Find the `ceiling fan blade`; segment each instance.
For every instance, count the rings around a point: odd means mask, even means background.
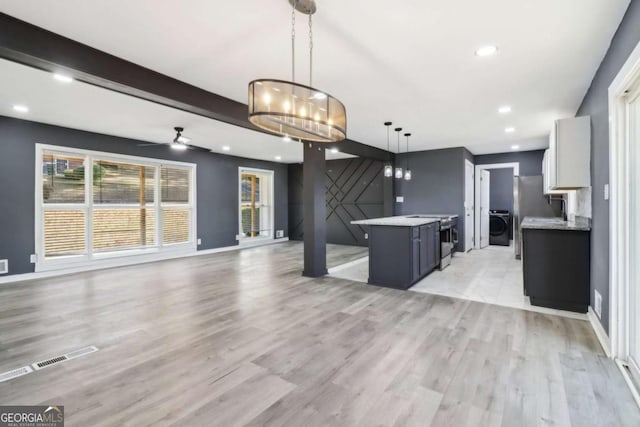
[[[147,146],[151,146],[168,145],[165,143],[146,143],[142,144],[138,144],[136,145],[142,147]]]
[[[196,151],[206,152],[210,152],[211,150],[206,148],[193,145],[188,145],[188,149]]]

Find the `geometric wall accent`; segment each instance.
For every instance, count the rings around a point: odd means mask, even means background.
[[[354,220],[374,218],[384,216],[383,165],[381,161],[358,157],[354,158],[326,161],[325,183],[327,219],[327,242],[337,244],[367,246],[365,235],[366,230],[363,226],[349,224]],[[303,240],[302,197],[302,164],[290,164],[288,182],[289,188],[289,238],[293,240]]]

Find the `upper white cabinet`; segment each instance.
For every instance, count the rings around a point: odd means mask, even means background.
[[[549,179],[551,172],[551,165],[549,161],[549,148],[544,152],[542,168],[543,180],[543,187],[545,195],[560,194],[566,194],[568,190],[553,190],[550,185],[550,179]]]
[[[545,153],[545,159],[543,163],[543,170],[546,194],[552,194],[557,192],[566,193],[566,191],[552,191],[556,190],[569,190],[591,186],[590,164],[591,124],[589,116],[556,120],[550,135],[549,149]]]

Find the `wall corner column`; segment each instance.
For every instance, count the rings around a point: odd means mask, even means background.
[[[303,150],[303,209],[304,227],[304,265],[303,276],[310,277],[320,277],[328,274],[326,263],[326,183],[326,171],[325,150],[322,144],[305,142]]]

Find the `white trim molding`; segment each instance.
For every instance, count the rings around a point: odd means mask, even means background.
[[[629,273],[629,212],[630,162],[625,97],[626,93],[640,77],[640,44],[639,42],[608,89],[609,124],[610,199],[609,210],[610,215],[609,234],[610,251],[609,256],[609,330],[611,357],[625,359],[628,354],[628,346],[627,327],[629,319],[628,315]]]
[[[480,209],[481,185],[479,177],[481,176],[481,171],[491,169],[500,169],[513,168],[513,176],[519,176],[519,162],[512,162],[510,163],[482,164],[475,164],[475,200],[474,207],[475,215],[474,213],[475,221],[474,246],[475,249],[480,249],[480,242],[481,238],[480,231]]]

